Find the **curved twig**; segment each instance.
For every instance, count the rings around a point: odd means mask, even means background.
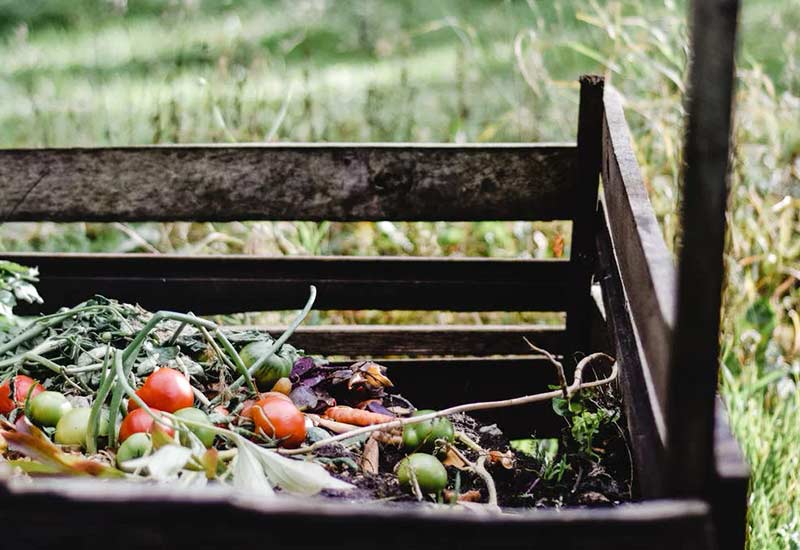
[[[470,403],[459,405],[431,413],[417,416],[402,418],[393,421],[361,428],[318,441],[310,445],[290,450],[280,450],[282,454],[290,455],[311,453],[324,446],[375,431],[384,431],[408,425],[427,421],[442,417],[464,412],[503,408],[550,400],[564,395],[561,389],[504,400]],[[576,366],[573,383],[567,387],[567,397],[571,396],[583,389],[604,385],[616,379],[618,372],[618,367],[613,358],[603,353],[593,353],[583,358]],[[583,371],[590,363],[601,359],[612,364],[612,370],[608,377],[588,382],[582,382]]]

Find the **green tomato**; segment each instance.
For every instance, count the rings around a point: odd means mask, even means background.
[[[429,454],[419,453],[414,453],[405,458],[398,463],[396,470],[396,474],[401,485],[412,486],[411,472],[413,471],[421,490],[425,493],[437,493],[446,487],[448,479],[446,470],[439,460],[435,457]]]
[[[131,435],[121,444],[117,452],[116,457],[117,464],[121,467],[124,462],[145,456],[152,450],[152,444],[150,434],[139,432]]]
[[[274,354],[252,375],[259,389],[263,391],[269,391],[279,379],[289,376],[297,353],[293,347],[286,344],[278,352]],[[248,369],[267,353],[273,344],[273,341],[259,340],[246,345],[239,353],[244,364]]]
[[[442,439],[451,442],[454,440],[454,429],[452,423],[446,418],[437,418],[437,419],[406,425],[403,430],[403,442],[406,448],[414,450],[434,451],[436,440]],[[435,412],[432,410],[418,410],[411,416],[419,416]]]
[[[62,416],[72,408],[72,406],[64,395],[58,392],[50,391],[44,391],[31,399],[29,404],[31,420],[36,424],[49,427],[56,426]]]
[[[210,419],[206,413],[199,409],[190,407],[177,410],[174,415],[192,422],[204,424],[212,426]],[[187,428],[198,437],[205,447],[210,448],[213,444],[216,435],[214,430],[194,426],[187,424]],[[184,432],[180,436],[182,444],[188,446],[189,444],[188,438]]]
[[[91,412],[91,408],[76,408],[68,411],[61,417],[56,426],[55,437],[55,442],[64,445],[77,445],[86,446],[86,440]],[[99,429],[99,435],[108,435],[108,415],[105,410],[101,414]]]

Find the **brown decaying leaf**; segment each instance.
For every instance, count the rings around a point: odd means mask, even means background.
[[[379,461],[380,449],[378,441],[373,434],[366,441],[359,465],[364,474],[377,474],[379,471]]]
[[[379,442],[386,445],[390,445],[399,447],[403,445],[403,440],[401,435],[397,433],[386,432],[382,431],[378,431],[373,433],[373,437]]]
[[[564,249],[564,238],[559,232],[554,238],[552,246],[553,256],[560,259],[563,255]]]
[[[481,502],[481,494],[479,490],[473,489],[457,495],[457,502]],[[452,502],[453,498],[456,496],[454,491],[450,490],[446,490],[443,495],[445,502]]]
[[[349,366],[353,373],[348,382],[348,389],[352,389],[357,385],[362,383],[372,388],[377,389],[389,387],[394,387],[391,381],[384,373],[387,369],[380,364],[370,361],[360,361]]]
[[[62,452],[57,446],[50,442],[46,435],[39,429],[31,425],[26,425],[24,431],[14,430],[4,430],[1,435],[8,441],[11,450],[18,452],[42,464],[46,467],[61,474],[81,476],[114,477],[124,477],[124,473],[108,465],[98,462]]]
[[[448,466],[452,466],[460,470],[467,470],[471,467],[451,448],[447,450],[447,454],[445,458],[442,462],[443,465]]]
[[[504,453],[496,450],[488,451],[488,461],[491,463],[498,463],[502,465],[505,469],[513,469],[515,465],[515,458],[513,454],[510,450]]]

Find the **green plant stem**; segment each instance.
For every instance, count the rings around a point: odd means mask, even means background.
[[[0,361],[0,368],[16,365],[16,364],[25,360],[27,354],[33,353],[39,355],[53,351],[61,347],[67,340],[62,339],[58,339],[54,340],[47,340],[29,350],[4,360]]]
[[[79,313],[101,309],[114,309],[110,306],[106,305],[91,305],[89,306],[80,306],[61,312],[40,317],[36,319],[21,333],[16,337],[4,344],[0,346],[0,355],[1,355],[15,348],[40,334],[49,327],[57,324],[67,318]]]
[[[239,372],[246,380],[248,386],[252,392],[257,394],[258,390],[251,375],[240,356],[228,339],[218,327],[215,333],[222,344],[224,349],[230,356],[232,358],[236,368]]]
[[[159,311],[154,314],[129,344],[122,353],[123,371],[123,377],[117,376],[118,382],[114,389],[109,410],[109,446],[115,446],[117,439],[116,420],[121,411],[120,408],[124,394],[124,386],[130,387],[127,381],[136,358],[147,337],[162,320],[173,320],[199,327],[215,329],[217,324],[192,315],[166,311]]]
[[[162,416],[157,414],[136,394],[134,390],[127,381],[123,361],[122,354],[118,352],[119,358],[115,358],[114,364],[117,383],[124,393],[149,415],[153,418],[153,420],[168,429],[173,427],[171,424],[164,421]]]
[[[272,345],[267,352],[263,355],[248,369],[248,373],[252,376],[291,336],[296,329],[303,321],[311,309],[316,298],[316,287],[311,284],[309,298],[305,306],[298,314],[286,330]],[[245,377],[241,376],[228,387],[232,391],[238,389],[245,381]]]
[[[97,452],[97,437],[99,430],[103,405],[108,396],[115,379],[116,373],[116,369],[111,367],[108,363],[110,346],[106,354],[103,365],[103,377],[94,401],[91,408],[87,430],[86,442],[88,454],[93,454]],[[120,350],[115,350],[114,355],[114,361],[121,364],[122,360],[122,354]],[[112,427],[109,422],[109,434]]]
[[[30,360],[43,366],[62,376],[68,384],[81,391],[84,391],[85,389],[72,380],[64,371],[63,367],[48,359],[37,354],[28,352],[25,356],[25,360]]]
[[[327,445],[376,431],[382,431],[427,421],[463,412],[504,408],[559,398],[562,394],[561,390],[557,390],[502,400],[461,404],[442,410],[422,415],[402,418],[384,423],[363,427],[320,440],[310,445],[294,449],[281,449],[281,453],[286,455],[307,454]],[[612,382],[618,376],[618,366],[614,359],[603,353],[593,353],[583,358],[576,367],[573,382],[567,389],[570,396],[583,389],[600,386]],[[605,378],[588,382],[582,382],[583,371],[588,365],[598,360],[611,364],[611,373]]]

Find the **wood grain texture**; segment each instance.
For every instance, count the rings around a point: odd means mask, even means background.
[[[568,284],[568,262],[561,260],[516,260],[472,258],[368,257],[296,257],[196,256],[130,254],[5,254],[0,257],[40,268],[41,281],[38,286],[45,303],[41,311],[51,311],[65,305],[72,305],[97,294],[141,305],[151,310],[172,309],[209,314],[301,308],[308,296],[309,284],[317,285],[318,292],[315,309],[385,309],[479,311],[561,311],[565,308]],[[21,307],[19,311],[32,312],[32,308]]]
[[[651,383],[642,351],[643,346],[634,327],[634,322],[619,272],[617,254],[612,245],[605,218],[602,212],[599,216],[597,240],[598,256],[597,278],[601,284],[605,311],[608,324],[608,331],[615,343],[614,355],[620,367],[620,382],[631,450],[636,473],[635,487],[642,498],[659,498],[665,493],[666,467],[666,437],[663,413]]]
[[[603,95],[604,81],[601,76],[585,75],[580,78],[580,98],[577,137],[577,148],[578,160],[576,168],[577,192],[574,198],[576,214],[572,227],[572,242],[570,254],[571,276],[570,302],[567,309],[567,330],[570,343],[569,357],[576,357],[593,352],[590,348],[592,302],[590,293],[591,279],[596,259],[596,249],[594,241],[596,215],[602,151]],[[570,360],[566,366],[571,370],[574,366]]]
[[[544,510],[526,510],[500,515],[376,503],[351,503],[339,500],[286,498],[266,499],[216,486],[195,490],[186,488],[84,480],[44,480],[39,484],[3,483],[0,487],[0,519],[6,525],[22,525],[26,527],[8,530],[3,541],[13,548],[114,548],[119,550],[151,548],[241,548],[256,545],[267,548],[305,549],[324,548],[348,550],[375,547],[376,540],[388,550],[415,548],[504,549],[555,548],[591,550],[709,550],[709,509],[700,501],[659,501],[626,505],[617,508]],[[60,503],[58,514],[41,514],[41,505],[56,501]]]
[[[632,147],[631,135],[625,120],[619,93],[612,86],[606,86],[604,99],[605,107],[605,119],[603,135],[603,194],[613,246],[616,252],[623,284],[633,319],[645,352],[646,362],[662,409],[666,411],[668,388],[668,370],[674,322],[676,275],[672,257],[666,246],[641,176],[641,172]]]
[[[315,354],[330,355],[385,357],[390,356],[471,356],[506,355],[527,355],[531,351],[522,338],[527,338],[537,345],[555,353],[561,353],[565,339],[563,326],[533,325],[318,325],[299,327],[292,336],[291,341],[293,345]],[[285,330],[285,326],[255,326],[246,328],[254,328],[277,336]]]
[[[721,299],[724,270],[723,256],[726,227],[732,108],[734,85],[736,38],[739,4],[738,0],[710,0],[693,3],[691,9],[691,57],[686,110],[688,114],[683,159],[685,164],[681,221],[683,244],[680,252],[677,309],[667,413],[670,436],[670,474],[675,495],[706,496],[713,490],[714,468],[714,409],[719,367],[719,338]]]
[[[493,220],[570,219],[573,214],[575,146],[554,144],[430,145],[421,144],[268,144],[260,145],[180,145],[113,148],[0,150],[0,180],[4,191],[0,198],[0,221],[101,221],[176,220],[217,221],[248,220]]]

